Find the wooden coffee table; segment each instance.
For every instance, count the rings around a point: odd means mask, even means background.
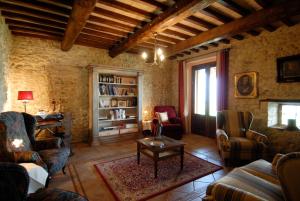
[[[184,147],[185,143],[182,142],[168,137],[163,136],[159,138],[155,137],[150,137],[139,139],[137,141],[137,163],[140,164],[140,153],[142,153],[147,156],[154,160],[154,175],[156,179],[157,177],[157,167],[158,161],[168,158],[176,156],[180,156],[180,164],[181,170],[183,169],[184,153]]]

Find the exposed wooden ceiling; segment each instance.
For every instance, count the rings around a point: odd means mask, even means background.
[[[164,49],[168,57],[172,59],[195,52],[206,51],[210,48],[217,47],[219,43],[228,43],[232,40],[242,40],[248,37],[255,37],[263,31],[273,32],[280,26],[292,26],[299,22],[300,0],[172,0],[73,0],[0,0],[0,7],[1,13],[13,35],[19,35],[61,41],[61,49],[67,51],[75,44],[104,49],[108,50],[110,56],[114,57],[124,52],[137,53],[144,51],[152,51],[155,42],[153,33],[158,32],[158,45]]]

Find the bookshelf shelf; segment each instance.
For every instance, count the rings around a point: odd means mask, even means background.
[[[135,106],[133,107],[111,107],[97,108],[100,110],[105,110],[118,109],[134,109],[138,108]]]
[[[112,122],[123,121],[136,120],[136,118],[127,118],[123,119],[99,119],[99,121],[108,122]]]
[[[99,82],[99,84],[113,85],[127,86],[137,86],[137,84],[123,83],[113,83],[103,82]]]
[[[92,125],[90,125],[93,134],[91,135],[91,143],[99,141],[105,142],[109,136],[109,141],[114,141],[119,139],[121,135],[130,137],[137,136],[136,134],[140,131],[142,119],[141,118],[141,105],[142,98],[141,96],[143,73],[133,70],[126,70],[122,69],[118,70],[116,68],[112,69],[105,69],[95,66],[90,69],[89,79],[90,81],[89,89],[90,93],[90,116],[92,119]]]

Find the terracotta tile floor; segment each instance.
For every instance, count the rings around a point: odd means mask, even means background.
[[[129,155],[136,152],[136,144],[134,140],[126,141],[108,144],[103,144],[91,147],[85,144],[77,144],[73,146],[75,155],[71,157],[67,170],[67,174],[65,175],[59,173],[53,177],[53,179],[49,185],[49,188],[61,188],[67,190],[74,191],[86,196],[91,201],[106,201],[115,200],[102,179],[96,171],[93,165],[101,161],[114,159]],[[205,194],[205,192],[207,185],[225,175],[229,170],[227,167],[214,173],[198,179],[165,193],[150,199],[152,201],[200,201]],[[183,141],[186,142],[186,151],[190,152],[199,157],[224,167],[224,165],[218,153],[215,140],[197,135],[189,134],[184,136]]]

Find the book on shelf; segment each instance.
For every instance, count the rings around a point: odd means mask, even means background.
[[[135,96],[136,94],[136,89],[134,88],[129,88],[119,87],[117,86],[104,84],[100,83],[99,86],[99,94],[102,95],[120,96]]]

